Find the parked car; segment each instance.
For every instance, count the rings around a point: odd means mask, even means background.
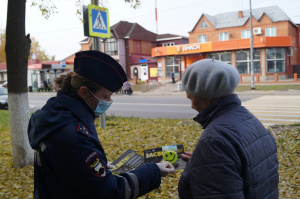
[[[8,93],[7,88],[0,86],[0,109],[8,109]]]
[[[6,81],[0,85],[1,86],[7,88],[7,81]]]

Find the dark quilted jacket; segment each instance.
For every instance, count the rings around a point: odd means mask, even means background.
[[[279,182],[277,149],[275,140],[256,117],[243,107],[237,95],[233,94],[219,99],[199,114],[194,120],[200,123],[205,129],[197,144],[190,160],[181,176],[178,189],[180,198],[184,199],[193,198],[210,198],[217,199],[221,198],[240,199],[246,198],[249,199],[266,199],[264,198],[274,199],[278,198],[278,180]]]

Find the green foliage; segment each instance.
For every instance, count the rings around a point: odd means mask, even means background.
[[[43,48],[42,50],[41,48],[38,41],[34,38],[31,38],[31,52],[34,53],[32,52],[38,53],[38,58],[36,59],[40,59],[42,61],[53,61],[55,60],[55,56],[48,56]],[[31,58],[31,54],[28,59],[30,60]]]
[[[36,0],[33,0],[31,4],[31,6],[38,6],[41,12],[42,16],[46,18],[47,19],[49,19],[50,15],[55,13],[59,13],[57,11],[57,9],[54,3],[50,0],[44,0],[40,1]]]
[[[38,57],[41,61],[53,61],[55,60],[55,56],[51,56],[47,55],[44,49],[41,49],[39,42],[34,38],[31,38],[31,52],[35,52],[39,54]],[[6,38],[5,29],[2,33],[2,31],[0,31],[0,63],[2,62],[6,62],[6,55],[5,50]],[[31,54],[29,57],[29,61],[31,58]]]
[[[131,7],[135,8],[135,9],[139,7],[141,4],[141,0],[126,0],[124,1],[131,4]]]
[[[201,135],[202,129],[198,124],[191,120],[159,119],[144,119],[131,117],[125,118],[114,116],[106,117],[106,129],[101,129],[98,120],[95,121],[96,128],[101,142],[106,153],[109,161],[113,161],[128,149],[132,149],[143,156],[143,150],[166,145],[179,144],[184,144],[185,151],[193,151],[198,139]],[[24,168],[13,169],[12,165],[11,142],[9,128],[9,119],[7,110],[0,110],[0,198],[32,198],[33,188],[33,166],[31,165]],[[292,199],[300,197],[300,160],[299,156],[300,142],[300,127],[295,127],[284,126],[276,128],[278,150],[280,181],[279,187],[280,191],[280,198],[290,198]],[[153,191],[142,197],[142,199],[159,198],[178,198],[178,192],[177,187],[180,176],[183,170],[179,170],[174,173],[162,179],[162,183],[159,189]]]
[[[4,29],[3,32],[0,28],[0,63],[5,62],[6,62],[5,46],[6,40],[6,34]]]

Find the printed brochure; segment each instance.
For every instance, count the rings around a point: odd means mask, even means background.
[[[160,163],[158,162],[163,162],[163,156],[165,152],[169,151],[173,151],[177,153],[177,159],[175,163],[173,163],[173,167],[174,166],[176,170],[185,168],[186,164],[186,162],[182,159],[181,154],[184,153],[184,149],[183,144],[178,144],[180,145],[172,145],[159,147],[150,149],[144,150],[144,157],[138,154],[134,151],[130,149],[128,150],[113,162],[112,163],[115,167],[111,170],[113,174],[118,174],[128,172],[128,171],[136,169],[147,163],[151,162]]]

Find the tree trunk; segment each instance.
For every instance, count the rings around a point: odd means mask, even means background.
[[[28,58],[30,51],[30,39],[29,35],[25,36],[25,22],[26,0],[8,0],[7,16],[6,37],[6,45],[5,47],[7,63],[8,85],[8,94],[9,114],[11,138],[12,145],[13,165],[15,167],[23,167],[33,162],[33,151],[29,144],[27,132],[27,128],[30,116],[27,87],[27,76]]]

